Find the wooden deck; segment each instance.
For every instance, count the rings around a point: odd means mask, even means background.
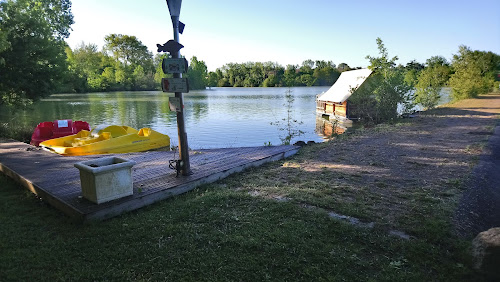
[[[211,183],[252,166],[258,166],[270,161],[278,160],[293,155],[298,151],[299,147],[290,146],[252,147],[199,150],[190,152],[192,175],[176,177],[176,172],[168,168],[168,161],[179,157],[172,152],[157,151],[140,153],[120,154],[119,156],[126,159],[133,160],[137,163],[132,169],[134,194],[130,196],[97,205],[82,197],[79,176],[79,170],[73,166],[76,162],[105,156],[101,155],[74,157],[63,157],[20,142],[2,142],[0,146],[0,171],[17,181],[47,202],[78,221],[99,220],[113,217],[125,212],[137,209],[163,199],[189,191],[202,184]]]

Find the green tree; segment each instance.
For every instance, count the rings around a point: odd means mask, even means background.
[[[4,64],[5,64],[5,60],[3,57],[3,56],[2,52],[6,50],[10,47],[10,43],[8,40],[7,35],[8,35],[6,31],[5,32],[1,26],[0,27],[0,66]]]
[[[414,70],[418,72],[422,71],[425,67],[424,65],[420,63],[415,60],[411,60],[413,61],[408,62],[405,67],[406,70]]]
[[[314,69],[313,76],[314,77],[316,82],[315,84],[321,86],[330,86],[334,84],[340,75],[340,72],[336,69],[334,64],[330,62],[320,61],[316,61],[316,68]]]
[[[396,67],[397,56],[390,58],[386,49],[381,39],[376,40],[380,56],[376,57],[366,56],[371,64],[369,68],[374,71],[370,79],[371,81],[358,90],[350,99],[354,105],[355,114],[362,118],[368,119],[375,122],[381,122],[398,117],[398,106],[402,108],[402,112],[406,112],[413,107],[413,97],[411,96],[410,87],[404,80],[404,70]]]
[[[315,66],[315,62],[313,60],[309,59],[304,61],[303,60],[301,68],[304,68],[304,70],[310,70],[308,71],[309,73],[311,69],[312,70]]]
[[[296,83],[297,70],[298,66],[294,65],[287,65],[286,69],[284,73],[284,86],[290,87],[298,85]]]
[[[148,51],[147,47],[139,40],[134,36],[118,34],[110,34],[105,37],[105,43],[104,50],[111,54],[115,60],[116,78],[117,85],[120,89],[147,90],[158,88],[154,80],[159,78],[155,73],[157,70],[153,61],[152,53]]]
[[[218,82],[218,76],[216,72],[210,72],[208,73],[207,86],[209,87],[213,87],[217,86]]]
[[[274,74],[270,74],[263,82],[263,87],[276,87],[278,85],[278,81],[276,76]]]
[[[195,55],[191,59],[189,67],[186,76],[188,78],[189,84],[190,89],[205,89],[207,85],[207,75],[208,77],[207,67],[204,61],[200,60],[199,61]]]
[[[217,81],[218,81],[217,84],[218,87],[227,87],[231,86],[228,79],[225,74],[222,70],[223,69],[218,68],[217,70],[216,68]]]
[[[119,34],[110,34],[105,37],[105,44],[104,49],[112,54],[114,58],[118,60],[126,65],[131,65],[135,66],[140,65],[146,70],[153,70],[152,53],[148,51],[147,47],[139,40],[134,36],[125,35]]]
[[[143,90],[147,89],[147,86],[148,84],[146,80],[147,79],[144,69],[141,65],[137,65],[134,70],[132,75],[133,79],[133,86],[134,84],[133,90]]]
[[[106,90],[110,90],[116,83],[115,75],[115,71],[113,67],[106,67],[102,73],[101,76],[102,76],[103,86],[105,89]]]
[[[119,89],[127,89],[129,88],[131,84],[131,80],[129,75],[127,74],[126,70],[123,66],[119,65],[118,65],[115,71],[115,79],[116,83],[120,85]]]
[[[313,86],[316,81],[316,79],[310,74],[302,74],[302,75],[296,78],[296,84],[304,86]]]
[[[450,78],[449,84],[452,90],[452,95],[455,100],[474,98],[483,93],[491,91],[495,83],[494,76],[499,67],[500,61],[500,57],[492,52],[472,51],[469,47],[461,45],[459,48],[458,54],[453,55],[452,65],[454,72]]]
[[[449,79],[451,71],[450,67],[447,61],[444,57],[439,57],[435,56],[427,60],[427,67],[419,73],[416,85],[415,86],[416,91],[415,94],[415,102],[421,104],[426,109],[434,108],[437,104],[440,98],[439,94],[441,90],[447,83]]]
[[[156,68],[153,79],[157,89],[161,89],[161,82],[162,78],[171,77],[172,77],[172,74],[164,74],[162,68],[162,63],[163,59],[165,59],[169,58],[169,54],[164,53],[162,54],[160,53],[154,56],[154,64]]]
[[[257,87],[262,86],[263,82],[265,79],[265,75],[266,75],[263,64],[259,62],[256,63],[248,63],[247,62],[246,67],[249,71],[244,81],[244,86],[247,87]]]
[[[404,68],[405,74],[404,81],[409,85],[414,88],[418,81],[418,76],[420,73],[425,67],[424,65],[420,63],[415,60],[411,60],[413,61],[408,62]]]
[[[379,50],[380,57],[373,57],[369,56],[365,57],[370,61],[371,64],[369,68],[375,72],[374,78],[378,81],[378,85],[374,90],[375,98],[377,106],[377,121],[383,121],[395,118],[398,116],[398,105],[400,105],[403,113],[409,111],[413,106],[413,98],[410,91],[410,87],[404,80],[404,71],[395,67],[398,57],[389,58],[388,51],[380,38],[377,38],[376,42]]]
[[[339,67],[337,67],[340,72],[351,70],[351,69],[348,64],[344,63],[342,63],[337,66]]]
[[[86,77],[80,68],[77,68],[75,64],[75,57],[73,52],[69,46],[66,46],[65,51],[67,59],[68,66],[68,70],[69,71],[65,72],[63,82],[57,90],[57,92],[62,92],[66,93],[73,92],[84,92],[88,89]]]
[[[449,62],[448,61],[445,57],[441,56],[432,56],[432,57],[426,60],[426,67],[443,66],[449,66]]]
[[[67,0],[5,0],[0,2],[0,24],[1,28],[0,39],[0,104],[26,104],[45,96],[51,95],[64,80],[63,74],[67,70],[64,38],[69,36],[70,25],[74,22],[71,12],[71,2]]]
[[[105,79],[100,77],[104,70],[103,61],[105,61],[105,54],[99,51],[97,45],[93,44],[86,44],[82,42],[72,52],[68,52],[67,60],[69,64],[69,69],[73,71],[75,79],[86,81],[86,84],[82,92],[91,91],[98,91],[105,90],[111,86],[108,81],[102,80]]]

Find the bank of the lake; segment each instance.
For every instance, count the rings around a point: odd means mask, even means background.
[[[10,280],[234,280],[368,281],[473,281],[482,278],[471,269],[470,238],[462,239],[456,235],[452,220],[454,212],[465,188],[464,184],[498,121],[500,110],[500,94],[490,94],[471,100],[466,100],[424,113],[413,119],[353,131],[332,141],[305,147],[295,157],[236,174],[218,183],[201,187],[191,192],[107,221],[89,225],[73,225],[62,215],[2,176],[0,180],[0,223],[0,277]]]

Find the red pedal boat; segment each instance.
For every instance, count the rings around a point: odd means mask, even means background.
[[[72,121],[70,118],[65,120],[56,120],[53,122],[45,122],[39,123],[32,134],[32,138],[30,144],[38,147],[40,143],[46,140],[62,137],[75,134],[82,130],[91,131],[88,123],[84,121]]]

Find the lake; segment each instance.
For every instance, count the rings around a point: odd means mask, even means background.
[[[266,144],[279,145],[286,134],[279,126],[270,124],[287,117],[286,93],[289,89],[294,98],[292,116],[297,122],[293,124],[295,128],[304,132],[301,136],[294,139],[292,143],[298,140],[321,142],[325,138],[316,129],[315,97],[330,87],[294,87],[290,88],[215,88],[190,92],[184,94],[186,128],[189,147],[194,149],[233,147],[262,146]],[[130,126],[137,129],[149,127],[171,137],[171,143],[174,147],[178,144],[176,114],[169,109],[168,97],[175,94],[158,91],[129,91],[124,92],[89,93],[83,94],[56,94],[42,100],[26,111],[11,112],[7,110],[0,113],[0,121],[28,125],[35,125],[40,122],[61,119],[83,120],[88,122],[92,128],[100,124],[113,124]]]

